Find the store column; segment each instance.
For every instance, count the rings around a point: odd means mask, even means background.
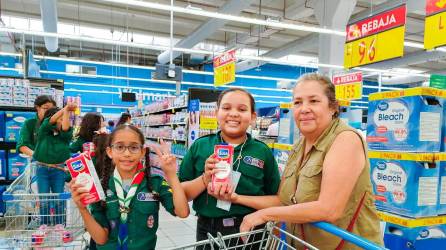
[[[321,27],[328,28],[326,29],[344,30],[348,22],[356,4],[356,0],[352,1],[348,0],[318,0],[315,7],[315,15]],[[345,37],[337,35],[319,34],[319,63],[335,65],[343,65],[344,59],[344,49]],[[326,75],[331,76],[334,69],[323,67],[319,67],[319,72]]]

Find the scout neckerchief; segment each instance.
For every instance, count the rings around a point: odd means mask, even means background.
[[[118,241],[119,245],[118,249],[123,250],[127,250],[128,229],[127,220],[128,214],[130,210],[129,206],[132,200],[136,193],[138,187],[144,178],[144,174],[142,165],[140,162],[137,168],[137,172],[133,178],[131,184],[131,186],[126,197],[122,185],[122,179],[116,167],[114,173],[114,179],[116,194],[118,198],[119,204],[120,220],[118,236]]]

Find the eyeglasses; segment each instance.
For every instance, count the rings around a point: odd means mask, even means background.
[[[114,152],[119,153],[124,153],[127,148],[129,152],[133,154],[140,153],[143,146],[141,145],[131,145],[127,146],[120,144],[112,144],[111,147]]]

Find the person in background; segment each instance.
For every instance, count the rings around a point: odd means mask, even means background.
[[[232,88],[221,92],[217,102],[217,118],[220,129],[218,133],[202,137],[196,140],[189,149],[181,164],[179,175],[183,187],[189,200],[193,200],[193,207],[198,216],[196,235],[196,241],[208,239],[207,233],[211,233],[215,237],[218,231],[224,235],[238,233],[243,217],[255,210],[247,206],[232,204],[229,211],[217,207],[217,199],[210,194],[225,192],[226,186],[219,186],[211,191],[210,187],[212,175],[218,171],[215,166],[217,162],[214,153],[214,146],[226,143],[234,146],[233,169],[234,174],[240,174],[240,178],[236,189],[238,193],[246,195],[272,195],[277,193],[280,180],[277,164],[270,149],[266,144],[251,137],[247,130],[249,126],[256,118],[254,97],[244,89]]]
[[[370,176],[370,168],[367,153],[367,144],[358,132],[344,123],[339,118],[339,109],[335,94],[335,87],[329,78],[315,73],[310,73],[299,78],[293,92],[294,116],[295,122],[303,137],[293,148],[285,169],[278,194],[271,196],[247,196],[238,191],[234,193],[228,192],[226,197],[218,197],[261,210],[245,216],[240,228],[241,233],[247,231],[268,221],[285,221],[289,232],[319,249],[360,249],[344,241],[337,237],[311,225],[310,222],[325,221],[381,245],[383,244],[380,229],[379,219],[376,211]],[[297,242],[291,242],[296,249],[305,249],[302,245]]]
[[[93,137],[97,134],[102,132],[106,132],[105,127],[105,122],[104,117],[99,113],[95,112],[91,112],[86,114],[82,119],[80,126],[79,132],[74,140],[70,145],[70,150],[72,153],[83,152],[83,144],[86,143],[93,142]]]
[[[160,160],[165,178],[165,182],[159,170],[151,169],[148,160],[143,166],[142,161],[146,157],[145,139],[141,131],[133,125],[120,125],[110,135],[103,164],[104,168],[101,174],[101,182],[107,196],[105,202],[99,202],[90,205],[90,211],[79,200],[89,194],[82,185],[78,184],[73,180],[70,184],[73,199],[79,210],[87,230],[96,243],[98,249],[155,249],[157,237],[156,233],[159,221],[158,212],[160,202],[171,214],[184,218],[189,215],[189,208],[186,197],[176,174],[176,158],[169,153],[165,144],[160,148],[156,148],[156,152]]]
[[[131,124],[131,115],[128,113],[122,113],[122,114],[117,123],[116,126],[117,127],[124,124]]]
[[[34,152],[35,147],[37,142],[37,132],[42,122],[45,112],[49,109],[56,107],[56,103],[52,97],[47,95],[41,95],[36,98],[34,102],[34,106],[36,110],[36,117],[28,119],[25,121],[20,131],[20,136],[17,142],[16,147],[17,151],[30,157],[32,157]]]
[[[111,132],[112,132],[115,126],[115,122],[113,120],[109,120],[108,123],[107,130]]]
[[[65,179],[67,175],[65,171],[65,161],[70,158],[69,144],[72,138],[72,129],[70,126],[70,112],[74,111],[78,106],[74,103],[68,102],[66,106],[62,109],[54,108],[48,109],[45,113],[42,123],[37,133],[37,142],[33,156],[33,158],[36,162],[36,171],[38,192],[43,194],[54,193],[62,193],[64,190]],[[50,222],[51,216],[49,215],[50,205],[48,202],[42,202],[40,208],[42,217],[41,224],[63,224],[63,202],[56,201],[54,205],[55,213],[54,220]]]

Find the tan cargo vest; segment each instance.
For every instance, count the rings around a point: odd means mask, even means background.
[[[320,192],[324,159],[337,135],[344,131],[353,131],[361,138],[365,152],[367,148],[365,142],[359,133],[338,119],[334,119],[328,128],[324,131],[310,151],[306,161],[302,163],[304,152],[304,139],[294,146],[284,171],[282,185],[279,191],[279,196],[282,203],[286,205],[309,202],[317,200]],[[361,201],[362,197],[364,197],[363,203],[351,232],[378,244],[383,245],[379,222],[375,207],[370,177],[370,170],[369,161],[367,157],[365,166],[358,179],[345,209],[344,214],[334,225],[346,230]],[[331,234],[316,228],[309,224],[293,224],[287,223],[287,231],[320,249],[326,250],[335,249],[341,241],[341,239]],[[362,249],[348,242],[345,242],[342,249]],[[293,246],[299,249],[305,249],[302,245],[292,241]],[[368,157],[366,151],[364,156]]]

